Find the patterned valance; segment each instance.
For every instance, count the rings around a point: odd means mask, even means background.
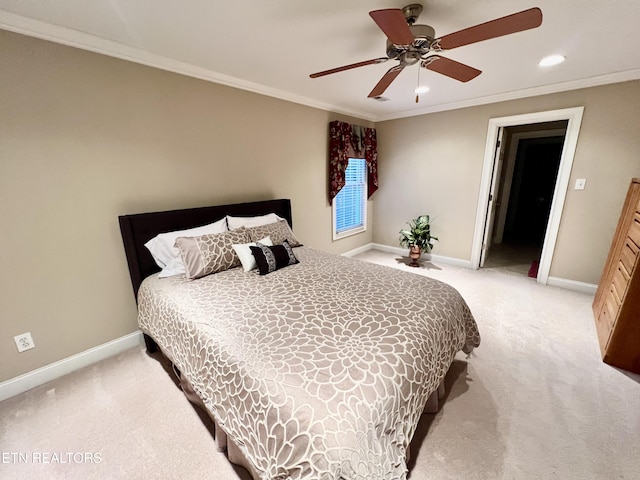
[[[334,198],[345,184],[345,171],[348,165],[349,158],[364,158],[368,168],[368,198],[378,189],[377,164],[377,144],[376,129],[369,128],[338,121],[332,121],[329,126],[329,136],[330,140],[329,151],[329,203],[331,204]]]

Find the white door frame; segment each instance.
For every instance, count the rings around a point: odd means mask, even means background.
[[[474,269],[479,269],[484,230],[487,217],[487,207],[491,185],[491,178],[494,166],[495,149],[499,128],[504,127],[547,122],[551,121],[564,120],[568,121],[564,145],[562,150],[561,159],[542,251],[537,279],[538,283],[547,284],[558,232],[571,173],[584,107],[572,108],[489,119],[480,189],[471,256],[471,264]]]

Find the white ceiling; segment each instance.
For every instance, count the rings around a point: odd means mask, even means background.
[[[200,0],[173,1],[163,0],[0,0],[0,28],[26,34],[309,105],[373,120],[382,120],[640,78],[640,0],[246,0],[242,1]],[[482,70],[483,74],[468,83],[461,83],[415,65],[405,69],[384,94],[388,101],[382,102],[367,98],[368,93],[395,61],[363,67],[316,79],[309,79],[310,73],[384,56],[386,37],[368,15],[370,10],[402,7],[410,3],[421,3],[425,8],[416,23],[431,25],[439,36],[536,6],[543,11],[543,23],[539,28],[443,52],[444,56]],[[567,60],[561,65],[544,69],[536,64],[548,54],[563,54]],[[419,73],[421,83],[431,87],[416,105],[414,91]]]

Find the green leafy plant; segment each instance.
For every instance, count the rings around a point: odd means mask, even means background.
[[[416,218],[408,222],[409,228],[400,230],[400,245],[409,248],[412,246],[416,246],[426,253],[430,252],[433,247],[433,241],[439,241],[437,237],[432,236],[430,230],[430,219],[429,215],[421,215]]]

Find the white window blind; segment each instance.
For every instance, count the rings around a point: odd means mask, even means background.
[[[361,232],[366,229],[366,203],[367,205],[366,162],[364,159],[355,159],[351,158],[345,173],[345,185],[336,196],[334,200],[334,239]]]

